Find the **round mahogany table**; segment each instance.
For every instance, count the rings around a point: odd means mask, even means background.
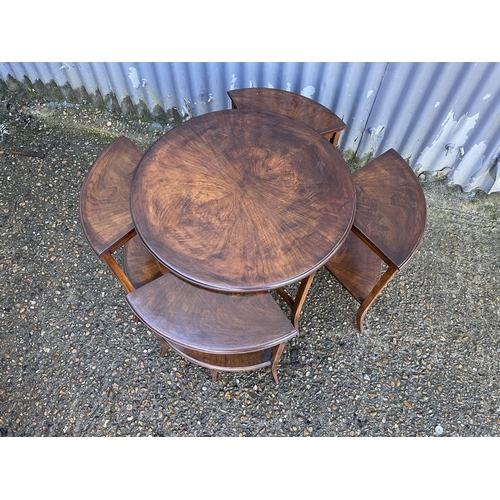
[[[355,214],[355,191],[348,166],[338,151],[316,131],[299,121],[280,114],[233,109],[209,113],[193,118],[164,134],[142,157],[133,179],[131,195],[131,212],[135,228],[149,251],[171,272],[194,285],[225,292],[252,292],[276,289],[298,281],[310,275],[328,261],[348,235]]]

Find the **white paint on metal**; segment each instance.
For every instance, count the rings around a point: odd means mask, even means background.
[[[140,87],[140,81],[138,73],[136,68],[132,66],[128,68],[129,72],[129,78],[132,83],[132,86],[136,89]]]
[[[500,166],[498,166],[496,172],[496,178],[493,185],[492,186],[489,191],[489,193],[496,192],[500,192]]]
[[[237,79],[235,74],[234,73],[231,75],[231,79],[230,90],[235,90],[236,88],[236,83]],[[250,87],[252,87],[252,83],[250,80]]]
[[[247,87],[269,87],[283,89],[304,95],[323,104],[344,120],[348,127],[341,135],[339,149],[362,158],[371,153],[376,156],[393,147],[405,158],[409,158],[412,168],[425,172],[441,172],[455,182],[462,182],[465,190],[474,186],[487,192],[499,189],[500,164],[494,162],[500,151],[500,63],[468,63],[328,62],[76,62],[63,62],[0,62],[0,82],[38,82],[60,88],[61,101],[78,99],[82,88],[88,93],[92,102],[117,104],[129,112],[130,105],[145,105],[150,111],[175,109],[185,118],[228,108],[230,104],[227,94],[228,90]],[[445,145],[451,142],[457,146],[446,155]],[[367,132],[371,128],[376,128],[372,136]]]
[[[451,183],[457,183],[463,186],[464,191],[470,191],[474,189],[483,182],[484,182],[489,175],[489,165],[484,165],[485,153],[487,146],[485,142],[481,142],[481,143],[473,145],[470,149],[453,167],[448,176]]]
[[[310,98],[312,98],[315,92],[315,87],[314,87],[310,85],[302,89],[300,93],[303,96]]]
[[[446,145],[450,143],[459,144],[465,144],[470,132],[474,128],[479,116],[479,112],[470,118],[467,114],[461,116],[458,120],[454,120],[454,111],[450,111],[445,119],[442,123],[431,145],[426,147],[420,154],[416,162],[414,167],[418,173],[427,172],[432,173],[436,173],[447,169],[451,170],[456,167],[456,154],[447,154]]]
[[[182,109],[183,113],[182,113],[184,118],[189,119],[193,117],[193,114],[191,109],[191,105],[190,101],[186,98],[183,98],[183,105],[181,109]]]
[[[381,134],[385,127],[384,125],[379,125],[378,127],[374,128],[370,128],[369,133],[370,131],[370,135],[374,136],[374,135],[376,136]]]

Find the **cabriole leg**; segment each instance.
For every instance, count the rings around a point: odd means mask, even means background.
[[[380,279],[376,286],[372,290],[367,297],[361,304],[357,312],[356,319],[356,323],[360,333],[363,333],[364,327],[364,318],[367,311],[374,301],[385,287],[398,271],[397,267],[393,265],[390,265]]]
[[[280,344],[275,348],[275,352],[274,352],[271,364],[271,368],[272,374],[274,379],[277,384],[279,383],[278,378],[277,372],[277,368],[286,343],[285,341],[284,343]]]

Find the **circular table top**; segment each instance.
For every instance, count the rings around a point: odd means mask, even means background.
[[[240,110],[223,110],[195,117],[169,131],[153,144],[140,161],[132,183],[131,212],[135,227],[142,240],[155,257],[176,275],[196,285],[227,292],[250,292],[273,289],[301,280],[323,265],[346,238],[353,221],[355,210],[355,190],[348,167],[340,154],[327,140],[301,122],[279,114]]]

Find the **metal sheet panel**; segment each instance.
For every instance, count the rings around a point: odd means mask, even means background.
[[[452,183],[460,185],[466,192],[478,188],[488,192],[498,191],[500,182],[497,161],[500,148],[500,65],[496,63],[390,63],[387,68],[357,154],[361,155],[371,152],[376,155],[392,147],[400,152],[417,172],[441,173],[447,176]]]
[[[38,90],[40,85],[59,88],[63,99],[74,100],[87,96],[92,102],[129,113],[151,112],[154,116],[174,110],[184,119],[230,107],[227,90],[248,87],[274,87],[299,93],[315,100],[331,109],[347,123],[348,129],[342,134],[339,146],[342,151],[358,157],[361,162],[393,147],[405,157],[416,172],[445,175],[452,183],[460,185],[465,191],[480,189],[486,192],[500,191],[500,67],[500,63],[322,62],[108,62],[103,63],[83,62],[0,62],[0,80],[4,82],[16,81],[24,83],[26,76]]]

